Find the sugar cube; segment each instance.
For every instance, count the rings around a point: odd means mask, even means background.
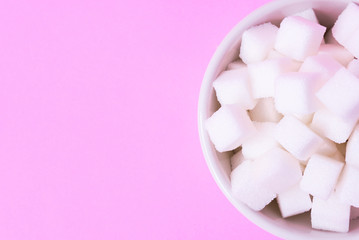
[[[347,165],[346,165],[340,178],[337,185],[336,190],[337,193],[341,202],[348,204],[355,207],[359,207],[359,189],[357,185],[359,181],[359,171],[357,168]]]
[[[359,29],[356,29],[351,35],[342,45],[352,54],[357,58],[359,58],[359,48],[358,44],[359,38]]]
[[[277,199],[278,204],[282,217],[285,218],[306,212],[310,210],[312,206],[312,202],[310,197],[308,193],[304,192],[300,187],[298,183],[288,190],[282,193],[278,194]]]
[[[262,61],[267,57],[270,50],[273,49],[278,29],[276,26],[270,23],[265,23],[260,25],[252,27],[244,32],[242,36],[242,40],[240,48],[240,57],[243,61],[243,62],[247,64]]]
[[[355,30],[358,29],[359,25],[359,7],[354,3],[349,3],[342,13],[339,16],[332,29],[332,32],[334,37],[340,44],[344,45],[344,44],[350,37]]]
[[[205,126],[211,140],[219,152],[229,151],[234,149],[238,147],[255,131],[255,127],[248,116],[246,111],[235,106],[231,105],[224,105],[209,118],[205,121]]]
[[[299,61],[303,61],[307,57],[316,54],[322,41],[326,28],[316,23],[298,16],[290,16],[285,18],[284,18],[277,33],[277,37],[275,43],[275,49],[284,55]]]
[[[334,189],[343,167],[344,163],[337,160],[331,157],[323,156],[325,155],[314,154],[309,160],[307,165],[302,179],[300,183],[300,186],[302,190],[314,196],[322,199],[327,200]]]
[[[222,72],[213,83],[213,86],[216,92],[217,98],[221,105],[230,104],[236,104],[240,107],[244,109],[253,109],[256,103],[251,93],[251,89],[249,81],[249,77],[248,72],[246,68],[241,68],[243,69],[238,69],[227,71]]]
[[[332,194],[328,200],[324,200],[314,196],[313,201],[311,213],[311,217],[312,227],[316,229],[331,231],[340,232],[344,233],[349,231],[350,213],[350,205],[341,202],[335,194]]]
[[[325,106],[329,110],[335,114],[344,118],[351,119],[357,119],[359,116],[359,79],[354,76],[351,72],[344,68],[339,69],[332,78],[328,80],[322,88],[316,94],[318,98]]]
[[[231,176],[231,186],[232,192],[234,197],[247,205],[251,208],[256,211],[260,211],[276,197],[275,193],[270,191],[266,188],[259,184],[253,173],[253,161],[247,160],[242,162],[239,166],[232,171]]]
[[[338,116],[325,109],[319,109],[314,115],[313,119],[310,126],[314,131],[320,135],[328,138],[333,141],[337,143],[344,143],[349,137],[356,123],[356,119],[346,119]]]
[[[254,174],[258,180],[261,186],[269,190],[278,194],[282,193],[286,191],[300,181],[302,174],[300,167],[299,161],[286,151],[278,147],[274,148],[254,161]]]
[[[294,71],[294,67],[293,62],[288,58],[279,58],[277,59],[270,59],[260,62],[248,64],[248,69],[251,81],[253,97],[256,98],[274,97],[275,89],[275,81],[279,75],[287,72]]]
[[[312,154],[316,152],[320,148],[323,143],[323,139],[315,133],[304,124],[294,117],[287,114],[277,125],[275,131],[275,137],[278,142],[289,152],[295,157],[300,160],[306,162]]]
[[[335,24],[332,29],[333,35],[339,43],[345,47],[348,51],[358,58],[359,56],[359,49],[358,45],[359,37],[359,6],[354,3],[350,3],[347,7],[339,16]]]
[[[279,147],[279,145],[275,139],[274,136],[274,132],[276,125],[275,123],[271,122],[254,122],[257,132],[242,143],[242,152],[244,157],[248,159],[255,159],[259,157],[275,147]]]
[[[275,106],[278,111],[279,112],[285,115],[289,114],[302,115],[310,114],[317,110],[320,104],[315,95],[316,91],[322,86],[320,75],[316,73],[293,72],[280,75],[276,81],[275,96]]]

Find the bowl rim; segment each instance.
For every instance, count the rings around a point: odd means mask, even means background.
[[[227,52],[229,47],[238,40],[238,36],[251,26],[260,17],[268,14],[274,10],[293,4],[316,2],[324,2],[328,3],[328,0],[274,0],[259,7],[250,13],[242,19],[232,28],[219,45],[215,51],[207,67],[201,84],[198,105],[198,131],[202,150],[205,160],[213,178],[221,191],[236,209],[250,221],[267,232],[284,239],[303,239],[303,235],[295,236],[291,230],[279,226],[267,220],[259,214],[254,214],[256,213],[244,204],[235,200],[231,193],[224,185],[225,180],[223,176],[218,173],[214,167],[213,161],[216,157],[211,148],[211,143],[205,128],[205,120],[207,119],[208,101],[210,97],[212,86],[211,84],[213,77],[216,73],[216,69],[219,65]],[[358,4],[359,0],[332,0],[329,2],[341,2],[345,3],[354,2]],[[353,239],[357,239],[358,235],[354,234],[355,237],[345,236]],[[311,236],[307,235],[304,237],[308,238]]]

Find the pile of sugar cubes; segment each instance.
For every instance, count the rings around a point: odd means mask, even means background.
[[[359,217],[359,171],[359,75],[359,10],[359,6],[350,2],[337,19],[333,27],[329,29],[319,24],[313,8],[284,18],[278,27],[269,22],[252,27],[243,33],[239,54],[240,59],[233,62],[212,82],[220,107],[206,122],[206,129],[213,144],[218,152],[231,151],[231,183],[233,196],[258,212],[276,198],[283,219],[310,211],[312,228],[340,232],[349,232],[349,221]]]

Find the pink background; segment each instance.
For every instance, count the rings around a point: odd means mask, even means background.
[[[266,0],[246,1],[242,0],[224,1],[168,1],[162,0],[144,1],[116,0],[76,1],[23,0],[19,1],[2,1],[0,8],[0,180],[0,239],[12,240],[17,239],[62,239],[277,239],[246,220],[229,202],[220,191],[210,174],[201,151],[197,128],[197,104],[200,85],[207,65],[217,46],[231,28],[248,13],[263,4]]]

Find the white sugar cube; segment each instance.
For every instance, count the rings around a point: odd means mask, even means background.
[[[237,69],[246,68],[246,64],[244,64],[241,60],[237,60],[235,61],[234,61],[228,64],[227,69],[228,70],[232,70]]]
[[[345,159],[347,164],[355,167],[359,168],[359,125],[357,125],[351,135],[347,143],[346,152],[346,159]]]
[[[231,156],[230,160],[231,166],[232,171],[243,162],[245,161],[245,159],[242,153],[242,151],[239,151],[237,152]]]
[[[350,216],[350,220],[354,220],[359,218],[359,208],[353,207],[351,207]]]
[[[290,154],[286,151],[280,148],[274,148],[254,161],[254,174],[257,178],[260,185],[272,192],[279,194],[284,192],[299,182],[302,176],[302,174],[299,162]]]
[[[357,168],[347,165],[346,165],[340,178],[337,185],[336,190],[337,193],[341,202],[348,204],[355,207],[359,207],[359,189],[357,184],[359,183],[359,171]]]
[[[327,54],[329,55],[341,64],[341,65],[346,67],[354,58],[354,56],[347,50],[342,46],[338,44],[323,44],[319,46],[318,54]]]
[[[213,83],[213,86],[216,92],[217,98],[221,105],[230,104],[236,104],[240,107],[244,109],[253,109],[256,103],[253,97],[252,97],[249,77],[248,72],[246,68],[241,68],[243,69],[238,69],[227,71],[222,72]]]
[[[260,211],[276,197],[276,195],[274,192],[270,192],[267,188],[262,187],[254,176],[253,171],[253,161],[247,160],[242,162],[239,166],[232,171],[231,176],[231,186],[232,192],[235,198],[241,201],[247,205],[251,208],[256,211]]]
[[[279,145],[275,139],[274,136],[274,132],[276,125],[275,123],[271,122],[254,122],[257,131],[242,144],[242,152],[244,157],[248,159],[255,159],[259,157],[275,147],[279,147]]]
[[[279,112],[285,115],[289,114],[302,115],[310,114],[317,110],[320,104],[315,95],[316,91],[322,86],[320,75],[316,73],[293,72],[291,73],[282,74],[276,81],[275,96],[275,106],[278,111]]]
[[[301,17],[291,16],[284,18],[280,25],[277,35],[275,45],[275,49],[279,52],[289,57],[299,61],[303,61],[307,57],[316,54],[323,39],[326,28],[316,23]]]
[[[323,143],[323,139],[315,133],[304,124],[294,117],[287,115],[277,124],[275,132],[275,137],[278,142],[289,152],[295,157],[300,160],[306,162],[312,154],[316,152],[320,147]]]
[[[359,116],[359,79],[354,76],[351,72],[344,68],[342,68],[336,72],[334,76],[325,83],[325,84],[316,94],[318,98],[325,106],[329,110],[335,114],[344,118],[349,119],[357,119]]]
[[[356,4],[352,3],[349,3],[342,13],[339,16],[332,29],[332,32],[334,37],[340,44],[344,45],[344,44],[350,37],[355,30],[358,29],[359,25],[359,8]]]
[[[236,106],[224,105],[217,111],[208,119],[207,119],[205,124],[210,138],[216,148],[219,152],[229,151],[234,149],[238,147],[255,131],[255,127],[248,116],[246,111],[241,109]]]
[[[287,72],[294,71],[294,66],[292,61],[288,58],[280,58],[276,59],[270,59],[260,62],[248,64],[248,69],[251,80],[251,82],[253,97],[256,98],[274,97],[275,89],[275,81],[279,75]]]
[[[312,206],[312,202],[310,197],[308,193],[304,192],[300,187],[298,183],[288,190],[282,193],[278,194],[277,199],[278,204],[282,217],[285,218],[306,212],[310,210]]]
[[[274,104],[274,99],[272,98],[260,98],[262,99],[258,99],[258,101],[256,105],[253,109],[249,111],[249,115],[252,121],[263,122],[277,122],[284,116],[276,111]]]
[[[351,53],[357,58],[359,58],[359,44],[358,46],[359,38],[359,29],[356,29],[351,35],[342,45]]]
[[[302,179],[300,183],[300,186],[302,190],[316,197],[320,198],[324,200],[328,199],[334,189],[343,167],[344,163],[336,160],[333,158],[318,154],[314,154],[309,160],[307,165]]]
[[[320,78],[321,80],[320,84],[322,85],[332,77],[337,71],[343,67],[339,62],[329,55],[327,54],[320,54],[316,55],[307,57],[301,66],[300,71],[301,72],[309,72],[316,73],[320,74]]]
[[[315,197],[314,196],[313,201],[311,213],[311,217],[312,227],[316,229],[331,231],[340,232],[344,232],[344,233],[349,231],[350,215],[350,205],[342,203],[335,194],[332,194],[329,199],[325,200]]]
[[[347,7],[339,16],[335,24],[332,29],[333,35],[339,43],[345,47],[348,51],[358,58],[359,56],[359,49],[358,45],[359,37],[359,6],[354,3],[350,3]]]
[[[270,50],[273,49],[278,29],[276,26],[270,23],[265,23],[260,25],[252,27],[244,32],[242,36],[242,40],[240,48],[240,57],[243,61],[243,62],[247,64],[262,61],[267,57]]]
[[[356,119],[346,119],[338,116],[325,109],[319,109],[314,115],[312,122],[310,126],[315,132],[322,136],[326,137],[331,140],[337,143],[342,143],[346,141],[349,137],[356,123]]]
[[[359,61],[358,59],[354,59],[348,64],[347,68],[352,74],[358,78],[359,78]]]
[[[308,8],[310,9],[307,9],[303,11],[297,13],[292,16],[298,16],[314,22],[317,23],[319,23],[315,13],[313,10],[314,9]]]

